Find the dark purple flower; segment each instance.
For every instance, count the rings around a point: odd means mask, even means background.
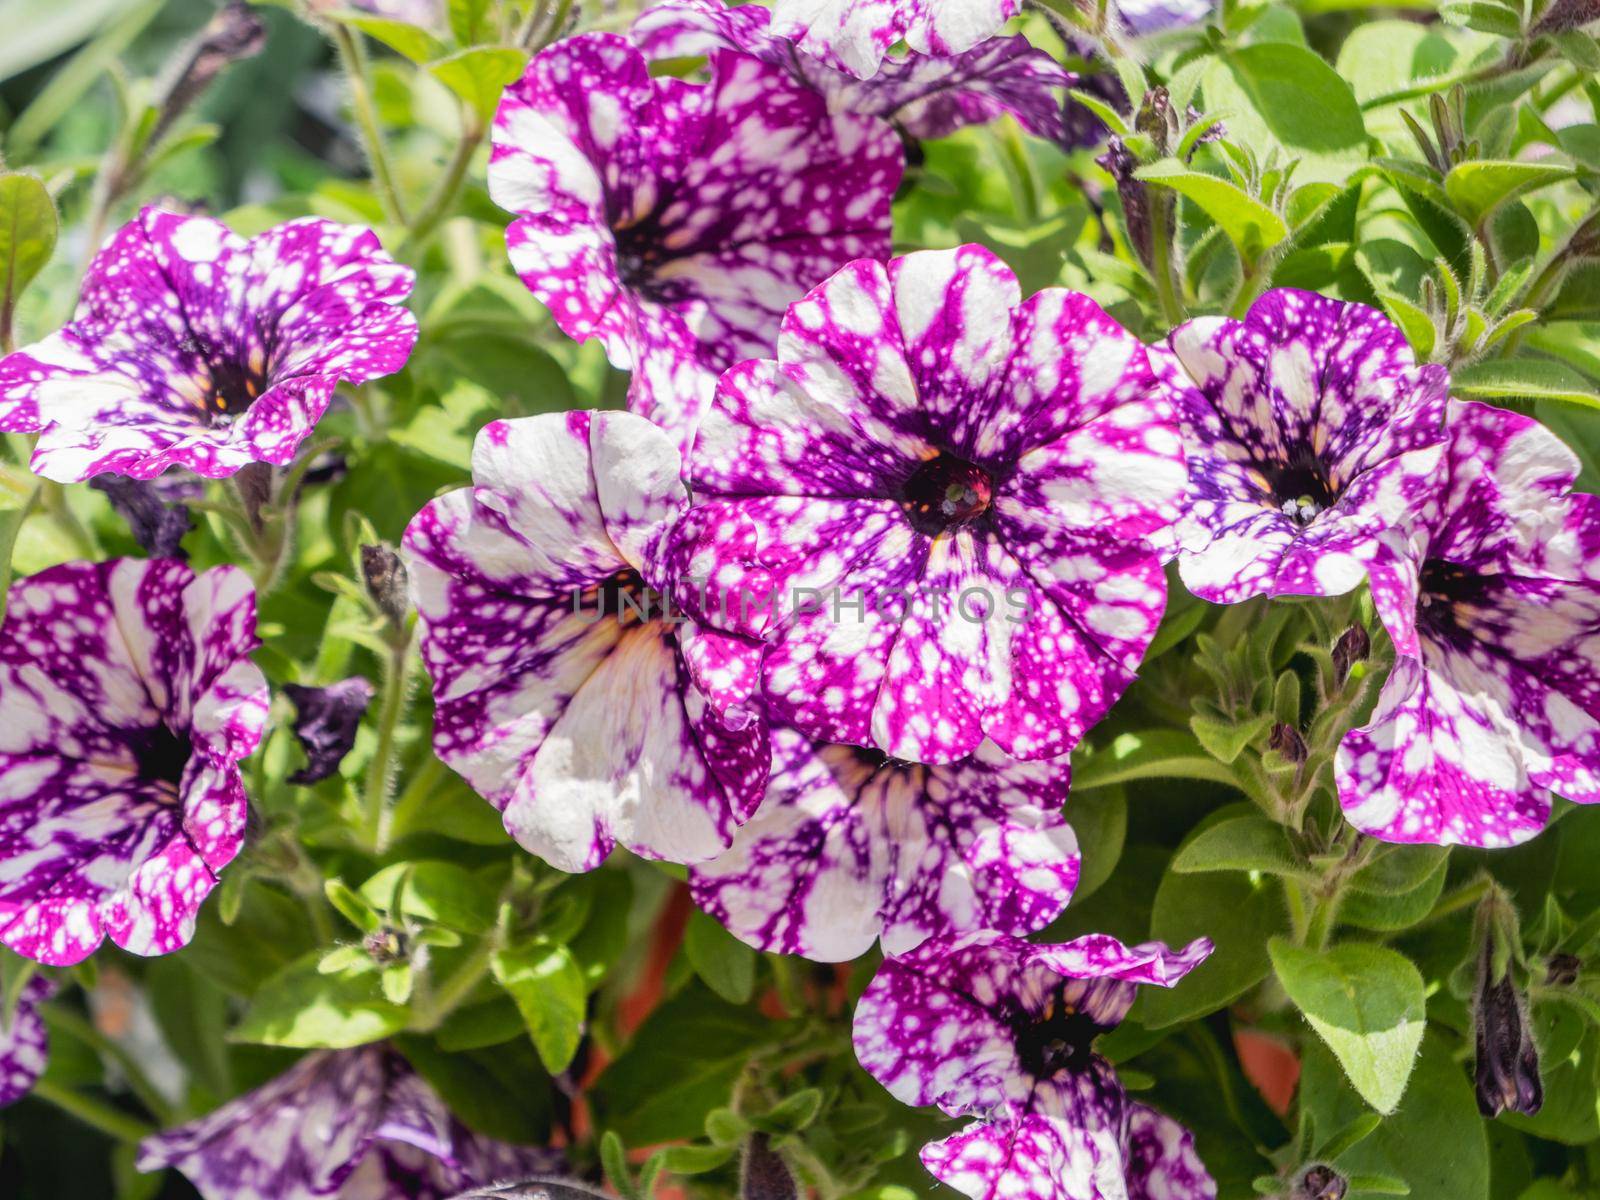
[[[1033,134],[1058,142],[1065,137],[1060,90],[1073,84],[1077,77],[1019,36],[995,37],[951,58],[917,54],[888,59],[873,77],[865,81],[811,57],[786,39],[769,33],[770,11],[759,5],[726,6],[719,0],[670,0],[647,9],[633,24],[632,37],[650,59],[705,57],[721,49],[736,50],[777,66],[824,97],[831,111],[883,117],[917,140],[941,138],[967,125],[986,123],[1008,113]]]
[[[247,657],[255,647],[255,595],[244,572],[223,566],[198,575],[178,560],[121,560],[61,565],[13,584],[0,637],[0,943],[47,965],[70,965],[89,955],[107,934],[126,950],[147,955],[170,953],[190,940],[199,905],[240,848],[248,804],[237,760],[252,753],[260,739],[268,708],[267,682]]]
[[[187,558],[180,544],[193,527],[188,507],[180,501],[169,499],[160,483],[113,475],[102,475],[92,480],[90,486],[106,495],[112,506],[126,521],[136,542],[149,556],[157,558]]]
[[[289,782],[303,786],[333,776],[353,745],[359,725],[373,694],[373,688],[365,678],[357,676],[323,687],[311,687],[292,684],[284,685],[283,691],[295,705],[297,714],[293,729],[307,757],[307,765],[289,777]]]
[[[947,57],[965,52],[993,35],[1022,8],[1022,0],[774,0],[772,20],[773,33],[795,42],[804,53],[863,79],[875,75],[891,48],[902,40],[916,53]]]
[[[147,480],[178,464],[207,477],[229,476],[252,462],[286,464],[326,409],[339,382],[360,383],[400,370],[416,338],[416,319],[400,304],[411,289],[412,272],[390,260],[370,231],[314,219],[294,220],[247,241],[214,219],[147,208],[109,240],[91,265],[73,321],[51,336],[0,361],[0,432],[40,432],[32,463],[36,474],[73,482],[107,471]]]
[[[679,455],[662,431],[634,414],[573,412],[491,423],[478,436],[473,459],[474,486],[436,499],[411,521],[404,543],[436,705],[434,746],[440,757],[503,813],[507,830],[521,845],[564,871],[597,867],[617,842],[646,857],[685,862],[707,859],[727,846],[735,826],[757,806],[765,785],[770,755],[764,721],[736,707],[755,688],[757,646],[701,629],[663,606],[665,533],[687,505]]]
[[[1378,605],[1398,654],[1369,725],[1346,734],[1337,761],[1339,792],[1347,818],[1362,831],[1389,841],[1504,846],[1528,840],[1549,822],[1552,792],[1582,804],[1600,802],[1600,503],[1570,490],[1580,467],[1577,458],[1535,420],[1480,404],[1450,401],[1441,483],[1411,534],[1414,599],[1408,606]]]
[[[45,977],[36,975],[24,985],[7,1024],[5,1012],[0,1011],[0,1108],[13,1104],[28,1094],[44,1070],[48,1059],[48,1031],[38,1006],[53,995],[55,984]]]
[[[689,471],[704,539],[695,556],[723,594],[777,588],[777,604],[752,615],[739,603],[734,626],[767,638],[762,691],[775,719],[820,740],[876,747],[899,759],[950,763],[974,753],[987,736],[1010,756],[1031,760],[1064,755],[1126,688],[1164,609],[1165,577],[1148,539],[1160,536],[1177,516],[1186,478],[1173,409],[1150,372],[1144,348],[1085,295],[1049,288],[1022,302],[1016,277],[988,249],[970,246],[852,264],[789,309],[774,360],[749,361],[725,374],[702,426]]]
[[[466,1189],[560,1168],[557,1151],[508,1145],[476,1134],[455,1118],[434,1090],[395,1051],[379,1043],[355,1049],[312,1052],[274,1080],[191,1123],[148,1138],[140,1144],[137,1167],[144,1172],[173,1167],[186,1177],[206,1200],[445,1200]]]
[[[1110,1063],[1094,1052],[1094,1038],[1121,1023],[1140,985],[1172,986],[1210,954],[1211,944],[1201,938],[1180,952],[1155,943],[1130,948],[1105,935],[1090,935],[1062,945],[1036,945],[991,931],[931,939],[907,954],[886,960],[856,1006],[853,1039],[860,1064],[898,1099],[910,1105],[935,1105],[949,1116],[977,1118],[961,1132],[922,1148],[922,1162],[941,1182],[980,1200],[997,1196],[1048,1197],[1052,1200],[1101,1200],[1109,1196],[1160,1197],[1164,1200],[1213,1200],[1216,1186],[1196,1155],[1191,1134],[1169,1118],[1129,1098]]]
[[[1017,934],[1031,933],[1061,914],[1078,879],[1077,838],[1059,813],[1070,785],[1068,761],[1016,762],[987,743],[971,758],[948,766],[925,766],[888,759],[880,752],[842,745],[818,745],[789,729],[773,732],[774,774],[758,813],[739,830],[727,852],[690,870],[690,884],[696,902],[740,938],[761,949],[826,961],[845,961],[865,953],[879,937],[887,954],[908,950],[930,935],[989,928]]]
[[[1485,938],[1480,953],[1474,1012],[1475,1056],[1475,1094],[1481,1114],[1491,1119],[1509,1111],[1531,1116],[1541,1111],[1544,1100],[1539,1058],[1526,1002],[1508,970],[1497,975],[1494,966],[1493,938]]]
[[[1234,603],[1255,595],[1340,595],[1370,579],[1375,603],[1388,619],[1415,606],[1415,569],[1408,566],[1404,531],[1437,487],[1435,476],[1443,449],[1448,377],[1443,367],[1417,365],[1401,330],[1376,310],[1290,289],[1277,289],[1258,299],[1242,322],[1217,317],[1199,318],[1176,329],[1152,360],[1177,399],[1191,475],[1186,512],[1176,531],[1180,575],[1192,593],[1215,603]]]
[[[612,364],[633,371],[630,407],[669,429],[684,449],[720,372],[743,358],[770,352],[785,306],[842,264],[861,255],[887,256],[890,246],[890,204],[904,168],[903,150],[891,127],[873,118],[829,113],[821,97],[778,68],[730,51],[713,54],[708,85],[650,77],[645,57],[623,37],[589,33],[562,41],[534,58],[523,78],[505,91],[494,124],[488,187],[497,204],[519,215],[506,234],[512,265],[565,333],[579,340],[600,339]]]

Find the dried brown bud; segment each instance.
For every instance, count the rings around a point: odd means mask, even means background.
[[[259,54],[266,44],[266,27],[259,16],[245,0],[229,0],[185,47],[171,65],[158,91],[157,120],[147,144],[154,145],[170,127],[216,79],[229,64]]]
[[[1308,748],[1301,734],[1291,725],[1280,722],[1273,727],[1269,740],[1269,748],[1275,751],[1286,760],[1298,764],[1304,763],[1308,756]]]
[[[384,616],[397,628],[403,625],[410,608],[408,592],[408,573],[398,553],[390,546],[384,543],[362,545],[360,552],[362,572],[368,593]]]
[[[1333,646],[1331,656],[1336,678],[1341,685],[1348,677],[1351,669],[1355,663],[1364,661],[1370,653],[1371,647],[1370,636],[1364,626],[1358,623],[1351,626],[1342,633]]]
[[[1290,1200],[1343,1200],[1348,1191],[1348,1182],[1333,1167],[1323,1164],[1316,1164],[1307,1168],[1297,1181],[1290,1193]]]
[[[1582,968],[1582,960],[1575,955],[1564,953],[1559,953],[1549,957],[1546,962],[1546,983],[1551,986],[1570,986],[1575,983]]]

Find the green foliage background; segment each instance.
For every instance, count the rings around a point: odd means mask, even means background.
[[[238,539],[220,486],[187,545],[196,564],[251,562],[264,587],[261,664],[275,685],[366,675],[382,688],[341,775],[309,789],[284,782],[300,761],[278,696],[275,730],[250,768],[256,828],[182,953],[147,962],[104,948],[51,1006],[52,1066],[36,1095],[1,1114],[0,1195],[28,1198],[191,1196],[183,1180],[134,1173],[131,1146],[142,1131],[195,1116],[272,1076],[306,1049],[391,1037],[469,1125],[500,1138],[541,1143],[563,1130],[577,1167],[633,1196],[667,1181],[698,1196],[736,1195],[738,1146],[763,1130],[822,1196],[891,1199],[934,1192],[914,1150],[951,1123],[898,1106],[853,1063],[849,1008],[876,963],[833,969],[749,950],[697,913],[666,967],[663,1002],[635,1029],[630,1002],[683,914],[679,870],[616,857],[592,876],[562,877],[513,847],[492,811],[431,755],[427,696],[409,631],[387,623],[360,585],[359,547],[398,539],[408,518],[437,491],[465,483],[472,435],[491,418],[620,403],[627,380],[557,332],[505,263],[502,215],[484,194],[482,134],[498,91],[563,13],[575,28],[626,28],[629,6],[454,0],[437,35],[339,13],[265,4],[266,51],[232,66],[154,146],[140,141],[162,67],[214,10],[201,0],[0,0],[0,122],[9,177],[0,182],[0,244],[11,238],[17,345],[65,321],[97,235],[158,196],[205,205],[247,235],[302,213],[371,225],[417,271],[421,340],[406,372],[355,391],[318,426],[317,449],[338,449],[349,472],[273,504],[259,540]],[[1213,937],[1219,951],[1179,989],[1148,993],[1103,1048],[1138,1094],[1191,1125],[1224,1197],[1286,1192],[1304,1164],[1331,1159],[1361,1196],[1407,1194],[1421,1200],[1547,1200],[1600,1194],[1600,971],[1551,981],[1549,956],[1600,951],[1600,813],[1561,805],[1550,831],[1523,848],[1495,853],[1381,846],[1357,837],[1339,818],[1326,771],[1337,737],[1369,708],[1387,663],[1385,643],[1344,678],[1329,651],[1352,621],[1373,624],[1365,599],[1214,608],[1188,597],[1174,578],[1172,605],[1141,680],[1077,755],[1068,813],[1084,848],[1083,886],[1049,939],[1102,930],[1130,940]],[[1396,7],[1329,0],[1226,2],[1211,25],[1153,39],[1116,63],[1130,93],[1160,81],[1175,103],[1223,120],[1226,140],[1192,149],[1127,129],[1152,204],[1178,207],[1178,237],[1148,266],[1131,250],[1116,188],[1088,150],[1065,154],[1004,122],[927,145],[895,208],[897,248],[989,244],[1031,290],[1058,283],[1085,291],[1150,341],[1187,313],[1241,312],[1266,287],[1292,285],[1385,307],[1424,357],[1450,365],[1456,392],[1537,414],[1583,457],[1585,488],[1600,488],[1600,82],[1600,44],[1578,28],[1547,36],[1544,4],[1473,0]],[[1538,1117],[1479,1118],[1471,1084],[1474,921],[1490,924],[1532,1003],[1548,1098]],[[139,552],[99,492],[33,480],[16,437],[0,477],[0,546],[19,575],[68,559]],[[1294,1106],[1280,1117],[1245,1078],[1236,1047],[1241,1030],[1292,1046],[1303,1062]],[[1300,768],[1268,745],[1279,722],[1303,731],[1310,759]],[[408,953],[384,962],[360,948],[364,935],[400,930]],[[1035,43],[1067,55],[1047,19],[1023,19]],[[0,977],[13,995],[25,970],[7,956]],[[1046,4],[1093,31],[1094,13]],[[132,181],[106,194],[112,166]],[[592,1119],[572,1126],[574,1095]]]

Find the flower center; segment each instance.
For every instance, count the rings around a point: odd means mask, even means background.
[[[1309,450],[1301,449],[1277,469],[1267,473],[1272,497],[1281,511],[1302,526],[1310,524],[1317,516],[1336,501],[1337,496],[1324,477],[1321,464]]]
[[[1092,1042],[1104,1029],[1094,1018],[1073,1004],[1064,1001],[1058,993],[1050,1002],[1041,1017],[1018,1031],[1016,1044],[1020,1064],[1037,1079],[1046,1079],[1065,1071],[1083,1071],[1092,1059]]]
[[[211,389],[206,410],[214,423],[223,423],[245,412],[264,390],[263,379],[231,362],[213,362],[210,367]]]
[[[671,256],[663,249],[664,233],[656,211],[626,225],[614,225],[613,230],[618,276],[625,288],[643,298],[663,303],[671,299],[673,288],[669,282],[659,277],[660,270]]]
[[[1439,559],[1430,559],[1425,562],[1420,572],[1418,622],[1421,627],[1440,640],[1462,630],[1470,623],[1470,611],[1484,598],[1490,584],[1485,578],[1454,563]]]
[[[932,536],[968,524],[984,514],[990,507],[993,491],[993,482],[989,474],[981,468],[954,455],[940,453],[919,466],[903,485],[901,500],[913,524],[919,531]]]
[[[670,617],[671,612],[664,597],[646,584],[638,572],[630,568],[619,571],[597,585],[573,596],[573,613],[585,622],[592,623],[605,619],[629,624]]]
[[[180,784],[185,767],[192,754],[192,743],[187,734],[177,735],[163,723],[142,732],[132,746],[138,776],[143,779],[169,783],[175,787]]]

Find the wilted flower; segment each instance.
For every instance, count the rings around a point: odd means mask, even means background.
[[[265,722],[269,698],[263,675],[246,657],[255,648],[255,595],[243,571],[223,566],[198,575],[181,561],[124,559],[57,566],[12,585],[0,640],[0,943],[49,966],[73,964],[90,954],[107,934],[124,949],[143,955],[170,953],[190,940],[199,905],[240,847],[248,805],[237,761],[255,750]]]
[[[385,543],[361,545],[360,550],[360,563],[363,581],[368,594],[377,608],[391,624],[397,627],[403,626],[410,609],[408,572],[402,559],[393,547]]]
[[[3,1004],[0,1002],[0,1108],[13,1104],[29,1093],[44,1070],[48,1059],[48,1031],[38,1007],[54,993],[54,982],[42,976],[33,976],[23,987],[7,1024]]]
[[[1313,1164],[1302,1173],[1290,1193],[1290,1200],[1344,1200],[1348,1190],[1348,1181],[1333,1168],[1324,1164]]]
[[[803,52],[863,79],[874,75],[891,48],[902,40],[916,53],[950,57],[970,49],[996,33],[1022,6],[1022,0],[790,0],[774,0],[772,20],[773,33],[795,42]]]
[[[1600,502],[1569,491],[1580,467],[1576,457],[1536,421],[1482,404],[1451,401],[1442,487],[1419,521],[1411,573],[1418,579],[1419,601],[1403,610],[1379,605],[1398,655],[1368,726],[1346,734],[1337,761],[1339,794],[1347,817],[1359,830],[1389,841],[1496,846],[1512,845],[1536,835],[1550,819],[1552,791],[1581,804],[1600,801]]]
[[[1016,276],[987,249],[968,246],[849,266],[789,309],[775,360],[748,361],[723,376],[689,467],[706,541],[697,554],[722,596],[771,588],[778,603],[752,615],[741,596],[734,609],[744,628],[768,638],[762,684],[773,717],[820,740],[874,746],[896,758],[950,763],[975,752],[986,736],[1010,756],[1029,760],[1064,755],[1126,688],[1164,609],[1166,580],[1148,538],[1160,536],[1176,516],[1186,480],[1171,404],[1151,376],[1144,348],[1086,296],[1051,288],[1021,302]]]
[[[247,241],[214,219],[147,208],[109,240],[90,266],[75,317],[64,329],[0,361],[0,432],[40,432],[31,466],[46,478],[75,482],[106,471],[148,480],[177,464],[209,477],[230,476],[251,462],[286,464],[326,409],[339,382],[360,383],[400,370],[416,338],[416,319],[400,304],[411,289],[412,272],[390,260],[370,231],[316,219],[293,220]]]
[[[140,1145],[137,1166],[143,1172],[175,1167],[208,1200],[445,1200],[468,1188],[560,1168],[556,1151],[508,1145],[472,1132],[455,1118],[434,1090],[392,1049],[379,1043],[356,1049],[312,1052],[274,1080],[191,1123],[145,1139]]]
[[[788,729],[773,734],[774,767],[766,797],[755,817],[738,831],[728,851],[690,871],[694,900],[738,937],[764,950],[840,962],[860,956],[881,936],[885,953],[901,953],[933,934],[988,928],[1016,934],[1032,933],[1061,914],[1078,879],[1079,856],[1074,833],[1059,813],[1070,781],[1068,762],[1016,763],[986,743],[972,758],[945,767],[896,762],[877,751],[842,745],[818,745]]]
[[[867,81],[811,57],[788,40],[769,33],[770,11],[759,5],[726,6],[719,0],[670,0],[647,9],[634,23],[631,36],[651,59],[701,57],[722,49],[737,50],[784,69],[799,82],[823,95],[831,112],[848,112],[888,119],[909,136],[918,139],[942,138],[964,126],[989,122],[1009,112],[1031,133],[1058,142],[1065,136],[1059,91],[1077,78],[1020,36],[996,37],[951,58],[916,54],[890,59]]]
[[[506,828],[520,844],[564,871],[597,867],[618,840],[639,855],[681,862],[707,859],[727,845],[735,826],[756,807],[765,785],[770,755],[764,722],[711,697],[694,680],[697,655],[717,662],[726,676],[742,679],[745,699],[756,681],[755,646],[702,630],[666,606],[664,537],[687,503],[678,454],[661,430],[633,414],[573,412],[491,423],[478,436],[473,458],[474,486],[436,499],[411,521],[404,544],[419,614],[423,656],[434,682],[436,753],[504,814]]]
[[[1064,944],[1038,945],[991,932],[931,939],[904,956],[886,960],[856,1006],[854,1029],[855,1050],[862,1066],[899,1100],[977,1119],[958,1134],[923,1147],[922,1162],[939,1180],[972,1197],[1035,1196],[1061,1200],[1092,1200],[1125,1195],[1181,1200],[1211,1200],[1216,1186],[1195,1153],[1191,1134],[1169,1118],[1129,1098],[1110,1063],[1094,1052],[1094,1038],[1121,1023],[1140,985],[1172,986],[1207,957],[1212,947],[1204,938],[1177,952],[1158,943],[1129,947],[1106,935],[1089,935]]]
[[[713,53],[708,85],[650,77],[645,57],[621,36],[590,33],[562,41],[535,57],[523,78],[506,90],[495,119],[488,185],[495,202],[518,215],[506,234],[512,265],[565,333],[580,340],[600,339],[612,364],[633,371],[629,406],[665,427],[685,449],[718,374],[741,359],[770,351],[785,306],[850,258],[889,253],[891,200],[903,171],[903,149],[889,125],[872,118],[829,113],[821,97],[777,67],[732,52]]]
[[[164,488],[161,482],[140,480],[114,475],[102,475],[91,481],[90,486],[106,495],[112,506],[126,521],[136,542],[149,556],[157,558],[187,558],[181,547],[182,539],[194,528],[188,507],[179,500],[169,497],[176,489]]]
[[[1243,322],[1214,317],[1196,319],[1176,329],[1152,360],[1178,401],[1190,471],[1190,493],[1177,531],[1179,572],[1191,592],[1214,603],[1234,603],[1256,595],[1339,595],[1370,579],[1377,608],[1390,616],[1415,605],[1415,571],[1406,564],[1405,531],[1414,514],[1432,495],[1443,443],[1448,377],[1442,366],[1417,366],[1401,330],[1376,310],[1290,289],[1277,289],[1255,301]]]
[[[353,745],[359,725],[373,694],[372,685],[364,678],[357,676],[327,686],[316,687],[287,684],[282,689],[295,705],[297,712],[293,730],[307,757],[307,765],[290,776],[288,782],[305,785],[333,776]]]
[[[1336,678],[1342,683],[1346,679],[1355,664],[1365,661],[1371,650],[1370,636],[1364,625],[1357,623],[1347,628],[1335,642],[1330,655]]]

